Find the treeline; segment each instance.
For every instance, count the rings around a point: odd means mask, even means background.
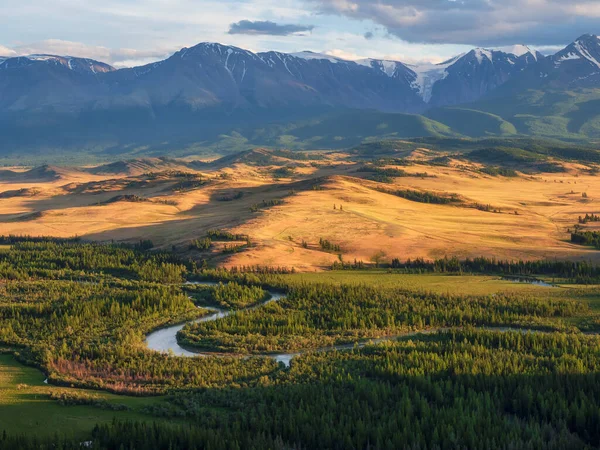
[[[319,240],[319,246],[320,246],[322,250],[329,252],[338,252],[338,254],[341,250],[341,248],[339,244],[332,243],[331,241],[321,238]]]
[[[54,391],[49,394],[49,398],[54,401],[63,406],[71,406],[84,405],[93,406],[102,409],[117,411],[125,411],[130,409],[126,404],[118,404],[112,403],[96,395],[80,392],[75,390],[73,391]]]
[[[270,294],[265,290],[258,286],[246,285],[242,285],[234,281],[223,284],[222,281],[214,286],[189,284],[184,286],[184,290],[193,294],[193,297],[198,303],[218,306],[227,309],[244,309],[266,301],[270,298]]]
[[[513,276],[524,276],[528,277],[541,276],[548,276],[565,279],[580,283],[589,283],[600,280],[600,266],[591,262],[581,261],[563,261],[549,260],[527,261],[517,260],[519,261],[499,260],[492,258],[481,257],[470,259],[460,260],[456,257],[432,260],[416,259],[409,259],[403,262],[396,258],[392,260],[390,267],[414,273],[425,273],[429,272],[440,273],[466,273],[499,274]]]
[[[393,183],[394,178],[401,177],[405,177],[410,175],[407,172],[401,169],[393,168],[386,168],[370,165],[366,165],[357,169],[357,173],[367,173],[366,178],[373,181],[384,183]]]
[[[171,189],[174,192],[184,192],[193,190],[203,186],[208,182],[203,180],[201,176],[199,175],[192,174],[189,178],[181,181],[176,182]]]
[[[191,242],[189,246],[190,251],[191,250],[193,249],[203,251],[208,250],[210,249],[212,245],[212,241],[210,237],[206,237],[201,239],[196,239]]]
[[[483,204],[475,203],[474,206],[475,209],[486,212],[500,213],[502,211],[498,208],[496,208],[489,204]]]
[[[238,192],[227,194],[225,194],[219,197],[217,197],[217,201],[227,202],[241,199],[244,195],[244,191],[236,191]]]
[[[378,165],[364,165],[357,169],[357,173],[364,173],[368,174],[366,178],[373,181],[385,183],[393,183],[394,178],[405,177],[419,177],[424,178],[429,176],[427,172],[417,173],[410,173],[398,168],[385,168]]]
[[[248,235],[244,234],[235,234],[228,231],[215,229],[212,229],[207,232],[207,237],[213,240],[219,240],[240,241],[244,241],[248,239]]]
[[[281,149],[276,150],[270,150],[271,154],[274,156],[293,160],[300,161],[319,161],[325,159],[325,157],[323,154],[315,152],[308,153],[304,152],[287,150]]]
[[[39,243],[43,242],[66,243],[76,243],[81,242],[81,237],[62,238],[43,236],[16,235],[0,235],[0,245],[10,245],[25,242]]]
[[[332,270],[362,270],[367,268],[366,264],[361,260],[354,259],[354,262],[346,262],[342,260],[340,261],[336,261],[331,265]]]
[[[600,216],[597,215],[592,213],[593,214],[587,214],[586,212],[586,215],[582,217],[583,216],[579,216],[578,220],[579,224],[586,224],[590,222],[600,222]]]
[[[133,194],[122,194],[113,197],[99,204],[110,204],[120,202],[127,202],[136,203],[151,202],[152,200],[148,198],[140,196]]]
[[[384,192],[412,201],[422,203],[446,205],[447,204],[455,204],[462,203],[462,200],[458,194],[450,193],[435,193],[427,191],[419,191],[408,189],[403,190],[385,191]]]
[[[83,441],[69,437],[56,436],[45,439],[39,439],[31,436],[31,434],[14,436],[4,433],[0,438],[0,448],[9,450],[79,450],[83,448],[93,450],[247,450],[287,450],[292,448],[283,443],[281,439],[273,438],[262,433],[253,433],[246,430],[206,429],[202,429],[190,424],[183,424],[151,423],[114,420],[110,423],[96,425],[89,436],[89,440]]]
[[[62,238],[47,236],[14,235],[13,235],[0,235],[0,245],[11,245],[25,242],[32,243],[45,243],[68,244],[82,243],[93,244],[92,242],[85,242],[79,237]],[[114,241],[110,242],[111,246],[129,249],[140,250],[147,250],[151,249],[155,246],[152,241],[148,239],[140,239],[139,241],[130,243],[124,242],[115,243]]]
[[[287,166],[283,166],[272,170],[272,172],[273,176],[277,178],[282,178],[291,177],[295,175],[296,171],[294,167]]]
[[[0,252],[0,278],[16,280],[24,280],[34,278],[65,279],[89,279],[88,271],[95,272],[94,278],[109,275],[162,283],[174,283],[181,282],[186,268],[174,255],[164,252],[143,252],[140,247],[121,245],[111,245],[43,241],[37,242],[23,241],[12,245],[10,251]]]
[[[258,212],[259,210],[283,204],[283,200],[281,199],[272,199],[268,200],[264,200],[260,203],[258,203],[251,205],[250,210],[253,212]]]
[[[236,253],[252,245],[252,242],[249,236],[244,234],[234,234],[227,231],[219,230],[209,230],[205,238],[196,239],[191,241],[188,247],[191,250],[207,251],[213,247],[213,241],[230,241],[233,243],[223,245],[221,249],[222,253]],[[246,241],[241,245],[239,241]]]
[[[516,177],[520,175],[513,169],[504,167],[492,166],[487,166],[480,169],[481,172],[493,176]]]
[[[243,265],[241,266],[232,266],[228,268],[222,267],[214,269],[207,269],[202,271],[200,275],[202,279],[233,280],[238,280],[240,274],[276,275],[287,274],[292,274],[296,272],[294,267],[271,266],[251,265]],[[253,277],[258,281],[259,277]],[[260,279],[265,279],[265,277],[261,277]]]
[[[580,245],[591,246],[597,249],[600,249],[600,232],[592,231],[583,231],[579,230],[571,233],[571,242]]]

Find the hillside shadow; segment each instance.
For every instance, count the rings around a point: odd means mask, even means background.
[[[600,116],[600,99],[583,102],[577,104],[577,109],[565,115],[570,119],[567,125],[568,131],[572,133],[579,133],[584,125],[589,122],[594,120]]]
[[[30,211],[22,213],[10,213],[0,214],[0,222],[27,220],[33,220],[25,216],[41,213],[81,207],[101,206],[119,195],[136,195],[143,198],[151,199],[162,195],[175,193],[168,190],[169,186],[174,185],[179,180],[173,179],[148,180],[133,176],[122,178],[115,178],[81,183],[72,191],[59,194],[46,198],[39,198],[35,196],[27,197],[22,206]],[[254,186],[234,188],[218,188],[210,196],[212,202],[219,204],[225,199],[231,196],[232,192],[242,192],[250,194],[263,194],[268,198],[272,192],[286,189],[299,191],[311,189],[314,185],[323,182],[325,178],[340,171],[347,175],[352,169],[352,165],[334,168],[328,167],[320,167],[313,173],[307,176],[296,176],[297,180],[276,182],[259,186]],[[211,183],[207,183],[199,189],[211,187]],[[93,188],[99,189],[92,192],[85,190]],[[118,185],[125,185],[119,190]],[[107,190],[101,190],[103,185]]]
[[[326,178],[309,179],[264,185],[234,188],[224,187],[211,189],[209,202],[198,204],[187,210],[178,212],[174,220],[142,226],[130,226],[84,235],[83,238],[101,241],[122,240],[137,240],[144,238],[156,239],[156,244],[165,245],[171,241],[180,242],[198,238],[205,235],[208,230],[234,228],[245,224],[259,217],[269,209],[280,205],[270,203],[270,201],[280,201],[285,203],[286,199],[300,192],[312,190],[316,183],[324,181]],[[224,201],[240,192],[242,197]]]
[[[275,205],[269,202],[285,202],[285,199],[298,193],[317,189],[333,175],[342,173],[350,175],[355,165],[341,167],[320,167],[309,175],[297,175],[290,179],[278,180],[258,186],[227,187],[227,181],[215,185],[210,182],[192,191],[205,190],[209,198],[209,202],[196,204],[189,209],[173,213],[174,220],[139,227],[127,226],[84,236],[84,238],[105,241],[112,240],[115,236],[127,236],[123,239],[136,239],[147,236],[167,236],[178,240],[198,237],[198,229],[228,228],[242,225],[248,221],[259,216],[266,209]],[[115,198],[126,195],[134,195],[150,201],[163,195],[177,193],[168,190],[177,180],[173,179],[151,180],[141,180],[136,177],[121,179],[117,178],[83,183],[72,190],[45,198],[29,197],[21,203],[22,209],[30,209],[25,212],[0,214],[0,223],[31,222],[41,217],[48,212],[107,205]],[[92,192],[84,192],[88,189],[100,189],[105,185],[107,190]],[[119,185],[126,186],[119,189]]]
[[[36,214],[42,214],[49,211],[59,211],[67,209],[100,206],[105,205],[118,196],[127,195],[136,195],[141,197],[150,199],[164,193],[164,189],[175,182],[162,180],[154,182],[150,182],[146,185],[138,186],[134,185],[125,187],[121,189],[92,191],[85,192],[85,190],[96,186],[106,185],[109,188],[113,182],[117,185],[121,183],[127,183],[127,179],[108,179],[108,180],[88,182],[82,184],[72,191],[59,194],[44,198],[39,198],[36,196],[30,196],[22,203],[22,207],[30,210],[23,213],[8,213],[0,214],[0,222],[18,222],[20,217],[32,216]],[[128,181],[136,181],[134,177]],[[1,200],[6,200],[10,198],[16,198],[16,196]]]

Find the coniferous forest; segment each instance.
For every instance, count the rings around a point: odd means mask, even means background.
[[[250,449],[589,449],[600,447],[600,325],[595,304],[597,292],[576,281],[597,279],[600,268],[588,263],[526,263],[490,260],[393,261],[386,277],[402,271],[427,277],[432,273],[477,278],[478,274],[563,278],[566,287],[483,294],[440,292],[398,284],[308,282],[281,268],[209,269],[166,252],[147,250],[148,245],[100,245],[71,240],[5,238],[0,257],[0,350],[45,373],[51,386],[63,386],[67,391],[52,398],[68,414],[72,407],[111,409],[114,421],[93,426],[83,438],[59,429],[53,436],[39,437],[34,430],[4,430],[0,421],[0,448],[15,449]],[[182,357],[149,349],[144,339],[151,331],[187,321],[176,337],[181,345],[203,351],[203,357]],[[84,393],[83,389],[149,399],[139,411],[144,420],[123,419],[120,407]],[[215,310],[233,312],[216,320],[192,322],[213,314]],[[287,364],[273,357],[274,353],[293,355]],[[209,280],[212,284],[193,284]]]

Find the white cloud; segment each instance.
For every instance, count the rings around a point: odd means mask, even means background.
[[[50,39],[29,44],[19,44],[11,49],[6,47],[0,46],[0,55],[9,56],[21,56],[35,54],[49,54],[89,58],[93,59],[120,67],[134,66],[151,62],[167,57],[180,48],[156,48],[148,51],[124,48],[113,49],[101,46],[91,46],[83,43],[56,39]]]
[[[355,60],[363,59],[365,57],[364,56],[351,52],[341,49],[332,49],[324,52],[325,54],[346,60],[354,61]]]
[[[4,46],[0,45],[0,56],[17,56],[17,53],[13,50]]]
[[[0,56],[33,53],[50,53],[89,57],[120,67],[149,63],[167,57],[175,51],[206,41],[234,45],[254,51],[274,50],[288,52],[305,50],[322,51],[352,57],[391,58],[408,62],[445,60],[476,45],[497,46],[522,43],[548,47],[568,44],[581,34],[600,31],[600,7],[597,0],[291,0],[92,0],[83,2],[79,0],[1,0],[0,15],[4,20],[0,32]],[[316,27],[304,36],[293,34],[286,36],[228,34],[230,25],[244,20],[261,23],[294,24],[300,27]]]

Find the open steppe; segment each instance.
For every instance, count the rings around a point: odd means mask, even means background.
[[[539,170],[513,171],[507,176],[485,173],[497,164],[484,164],[454,153],[424,148],[413,150],[398,150],[377,158],[366,158],[355,153],[301,153],[256,149],[208,162],[155,158],[122,161],[98,167],[62,167],[10,168],[0,171],[0,229],[2,234],[68,237],[76,236],[97,241],[130,241],[151,240],[154,245],[227,266],[254,265],[294,267],[298,271],[318,271],[338,261],[388,262],[392,259],[489,256],[501,259],[541,259],[600,260],[600,251],[570,243],[570,232],[582,215],[600,212],[600,183],[593,164],[547,159]],[[211,229],[244,235],[244,242],[214,240],[208,249],[190,249],[190,243],[204,238]],[[442,203],[398,196],[397,192],[416,191],[454,200]],[[335,248],[324,248],[319,241],[328,240]],[[593,221],[583,227],[594,229]]]

